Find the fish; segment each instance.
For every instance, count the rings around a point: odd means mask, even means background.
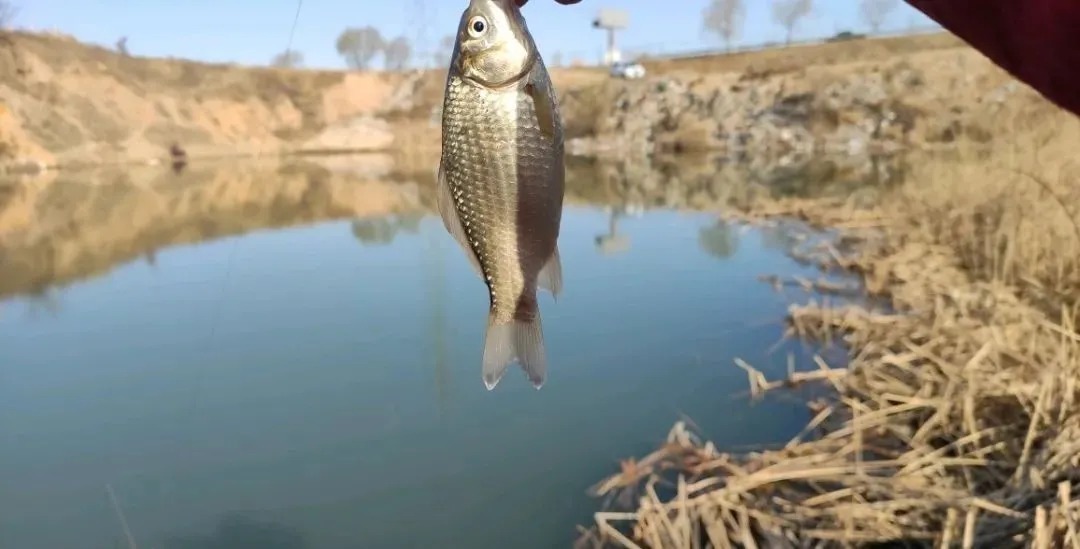
[[[555,89],[516,0],[470,0],[460,19],[445,85],[442,116],[442,147],[437,173],[437,205],[446,229],[461,246],[470,265],[488,288],[489,303],[482,362],[482,380],[489,391],[494,389],[510,366],[516,361],[533,387],[539,390],[546,381],[547,360],[537,292],[543,288],[557,300],[563,288],[562,268],[558,245],[565,184],[563,129]]]

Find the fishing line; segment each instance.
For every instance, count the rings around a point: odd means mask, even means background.
[[[297,7],[294,15],[294,19],[291,26],[285,54],[287,60],[291,54],[291,46],[294,40],[295,30],[296,30],[303,3],[303,0],[297,0]],[[265,144],[259,143],[257,151],[257,158],[261,158],[263,156]]]
[[[216,336],[222,312],[222,306],[227,289],[231,282],[234,265],[240,238],[236,237],[233,241],[226,263],[226,271],[215,303],[206,345],[207,350],[211,348]],[[196,375],[188,413],[190,419],[197,413],[206,374],[206,361],[203,362]],[[290,53],[300,13],[302,8],[303,0],[298,0],[292,24],[286,49],[286,56]],[[260,144],[258,148],[258,156],[261,157],[264,145]],[[195,437],[194,427],[191,431],[191,439]],[[195,448],[193,441],[187,447]],[[134,544],[129,533],[129,542]]]
[[[294,36],[298,21],[300,13],[302,8],[303,0],[297,0],[297,6],[289,36],[288,42],[286,50],[286,54],[291,53],[291,46],[293,42]]]

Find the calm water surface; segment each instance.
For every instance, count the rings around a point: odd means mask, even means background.
[[[566,547],[597,506],[586,488],[617,469],[618,460],[653,450],[674,422],[686,415],[723,448],[782,441],[808,419],[803,405],[793,399],[746,404],[746,375],[731,363],[737,356],[781,376],[789,353],[806,356],[799,344],[781,343],[782,318],[790,299],[757,280],[760,274],[819,276],[783,254],[791,239],[781,230],[761,231],[730,225],[683,206],[726,200],[751,191],[707,172],[695,181],[629,174],[625,168],[586,166],[571,182],[560,241],[566,285],[558,303],[544,292],[540,298],[550,365],[548,383],[538,392],[512,369],[493,393],[485,390],[479,374],[487,294],[432,210],[431,185],[389,172],[331,167],[223,166],[176,174],[161,172],[77,176],[11,185],[0,196],[0,509],[0,547],[9,548],[161,548]]]

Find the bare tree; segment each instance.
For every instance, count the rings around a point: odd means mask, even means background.
[[[889,16],[897,6],[896,0],[862,0],[860,7],[860,16],[867,24],[876,35]]]
[[[361,28],[346,28],[339,36],[336,43],[336,51],[344,57],[347,65],[352,69],[363,70],[367,69],[376,55],[382,51],[385,41],[377,29],[369,26]]]
[[[0,0],[0,29],[8,29],[11,25],[19,12],[19,7],[7,0]]]
[[[303,62],[303,53],[289,49],[274,56],[271,61],[271,66],[279,68],[296,68],[302,66]]]
[[[127,47],[127,42],[128,38],[125,36],[119,39],[116,44],[116,48],[119,53],[124,56],[129,56],[129,51]]]
[[[706,31],[712,32],[724,41],[726,50],[730,51],[732,41],[739,32],[743,23],[745,12],[745,7],[742,0],[712,0],[703,11],[703,25]]]
[[[552,54],[551,59],[551,67],[559,67],[563,66],[563,55],[561,51],[557,51]]]
[[[387,43],[383,49],[384,61],[388,70],[399,71],[405,69],[408,64],[412,54],[412,49],[409,40],[403,36],[401,36]]]
[[[773,0],[772,10],[774,20],[786,29],[785,44],[790,44],[796,27],[800,21],[811,13],[813,5],[813,0]]]

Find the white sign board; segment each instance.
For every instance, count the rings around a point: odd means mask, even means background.
[[[601,8],[594,25],[601,28],[620,29],[628,27],[629,23],[629,13],[624,10],[618,10],[606,8]]]

